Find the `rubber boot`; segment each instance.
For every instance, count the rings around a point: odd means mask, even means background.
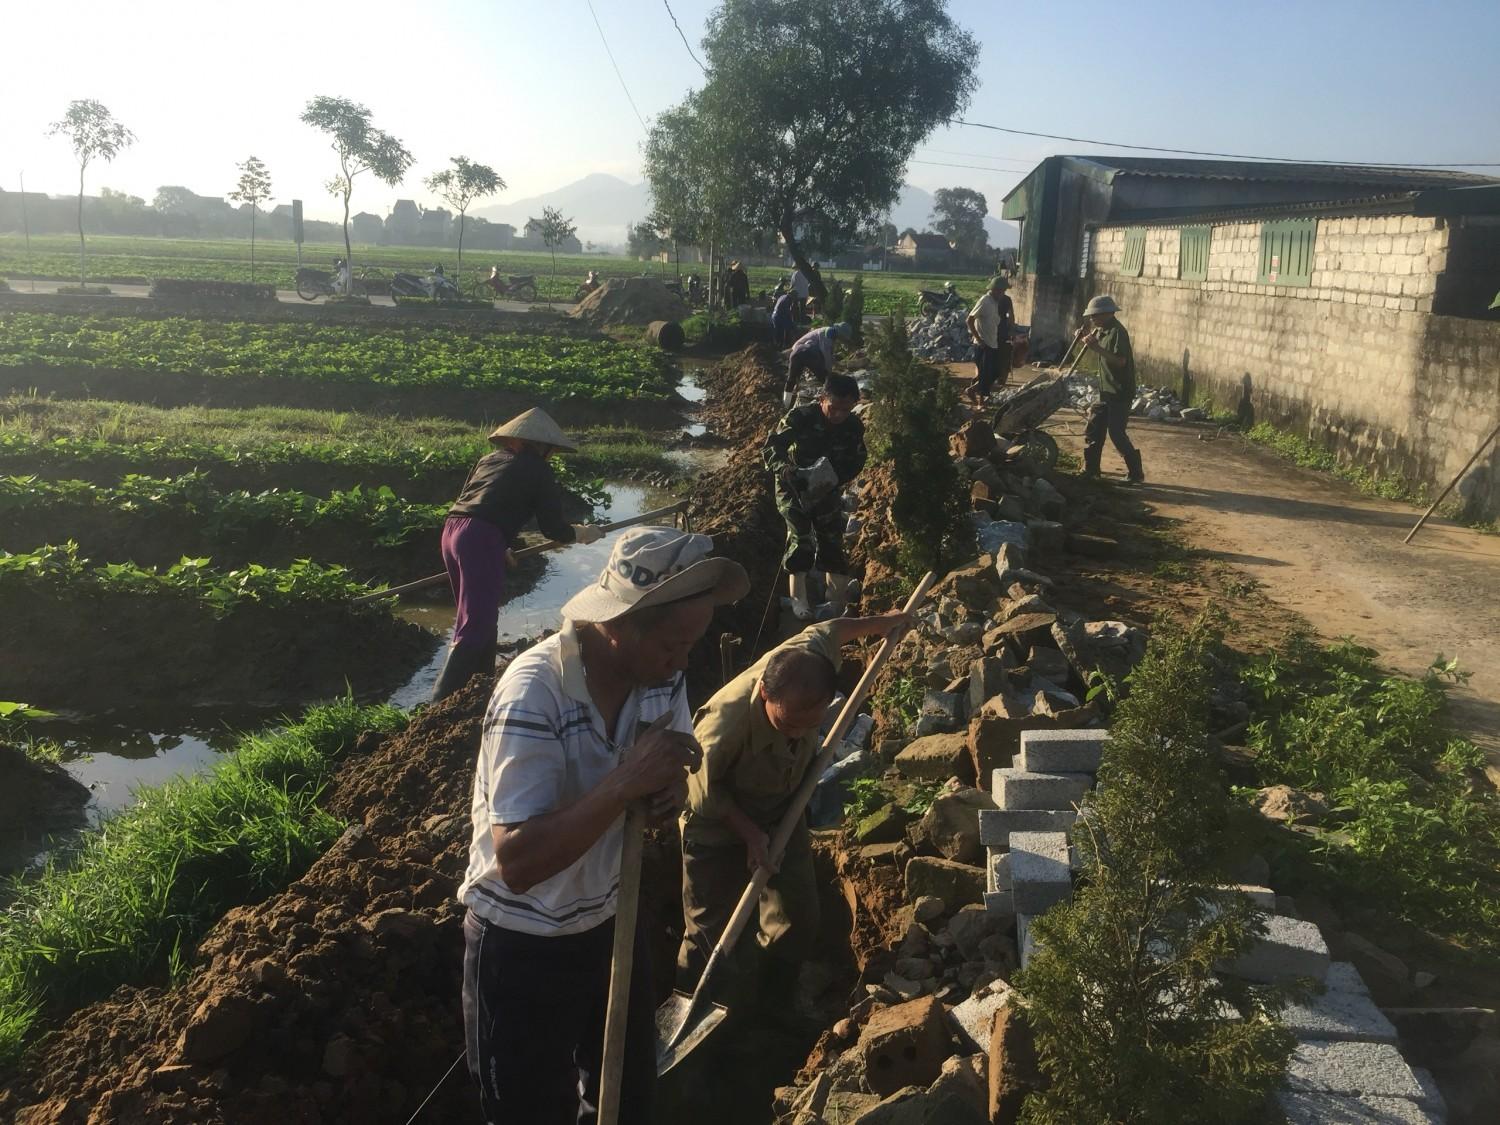
[[[487,670],[492,672],[494,665],[493,646],[470,645],[452,645],[446,657],[443,668],[433,689],[431,702],[438,702],[462,688],[472,676]]]
[[[789,589],[792,603],[791,608],[794,618],[800,621],[807,621],[813,618],[813,610],[808,599],[808,574],[804,572],[789,575]]]
[[[849,603],[850,577],[846,575],[829,572],[825,575],[828,594],[828,601],[834,612],[832,616],[842,616],[846,611]]]
[[[1139,449],[1134,449],[1132,454],[1125,458],[1128,472],[1128,482],[1133,483],[1144,483],[1145,479],[1142,464],[1142,456]]]

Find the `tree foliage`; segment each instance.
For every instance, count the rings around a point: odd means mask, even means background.
[[[869,449],[873,463],[890,463],[898,491],[890,511],[900,538],[896,566],[915,576],[929,570],[943,571],[974,554],[974,530],[967,517],[965,499],[949,449],[950,420],[957,408],[957,395],[950,378],[918,362],[911,353],[903,319],[892,315],[873,336],[870,351],[876,370],[867,427]],[[861,285],[859,300],[862,314],[863,292]]]
[[[778,231],[797,265],[808,268],[802,245],[805,229],[812,227],[846,241],[897,199],[912,150],[936,125],[963,110],[976,86],[977,42],[950,19],[942,0],[727,0],[710,16],[706,38],[707,79],[703,87],[657,119],[646,144],[645,169],[658,207],[702,216],[726,232],[763,228]]]
[[[425,181],[426,188],[441,196],[459,215],[458,269],[461,274],[463,238],[466,210],[475,200],[491,196],[505,189],[506,184],[494,169],[486,165],[474,162],[463,156],[455,156],[450,159],[451,166],[429,176]]]
[[[79,187],[77,213],[77,225],[80,248],[80,286],[86,285],[86,246],[83,221],[85,176],[88,165],[96,159],[109,163],[136,139],[132,131],[116,120],[108,108],[95,99],[81,99],[70,102],[62,118],[49,125],[48,136],[62,135],[68,138],[79,165]]]
[[[1117,710],[1099,776],[1100,786],[1086,801],[1074,836],[1082,862],[1081,884],[1072,902],[1055,907],[1032,923],[1037,950],[1019,980],[1050,1089],[1028,1100],[1024,1121],[1040,1125],[1104,1122],[1174,1125],[1258,1120],[1266,1095],[1280,1082],[1294,1038],[1272,1018],[1283,997],[1280,991],[1216,975],[1215,967],[1246,949],[1263,926],[1245,897],[1224,888],[1233,807],[1207,740],[1209,672],[1219,640],[1215,623],[1202,618],[1187,630],[1158,623],[1144,661],[1128,679],[1129,695]]]
[[[310,100],[301,115],[303,122],[327,134],[339,162],[339,172],[326,183],[327,190],[343,202],[343,230],[347,263],[353,263],[349,232],[350,201],[356,176],[369,172],[387,185],[394,186],[400,182],[413,161],[413,156],[396,137],[372,126],[370,109],[349,99],[327,96],[317,96]]]
[[[981,192],[968,187],[939,188],[934,194],[933,210],[929,220],[934,230],[947,238],[961,255],[971,258],[979,258],[988,254],[989,248],[985,219],[988,214],[987,200]]]
[[[533,217],[528,220],[528,227],[536,230],[551,253],[554,283],[556,278],[556,250],[558,246],[576,234],[576,224],[562,214],[560,210],[550,207],[544,207],[541,219]]]
[[[233,202],[248,203],[251,209],[251,231],[250,248],[251,280],[254,281],[254,257],[256,218],[258,206],[271,197],[272,185],[270,174],[263,162],[253,155],[238,165],[240,174],[235,187],[227,196]]]

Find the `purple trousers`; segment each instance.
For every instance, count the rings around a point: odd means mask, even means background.
[[[442,555],[457,609],[453,640],[454,646],[493,647],[497,641],[499,609],[502,601],[506,568],[505,555],[507,544],[503,531],[485,519],[470,517],[448,517],[444,524],[441,542]]]

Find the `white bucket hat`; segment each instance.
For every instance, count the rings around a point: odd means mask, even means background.
[[[637,610],[682,600],[698,594],[711,593],[716,606],[738,602],[751,588],[744,568],[734,560],[709,556],[714,544],[709,536],[679,531],[673,528],[644,526],[626,530],[615,543],[608,560],[597,581],[576,594],[562,608],[563,617],[578,622],[607,622]]]
[[[1100,295],[1092,298],[1085,309],[1084,315],[1089,316],[1114,313],[1118,312],[1119,308],[1112,297],[1108,295]]]
[[[491,441],[502,438],[520,439],[569,450],[576,450],[577,446],[547,413],[539,408],[532,408],[496,428],[489,436]]]

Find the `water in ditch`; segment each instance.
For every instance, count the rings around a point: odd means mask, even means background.
[[[62,767],[90,791],[82,816],[89,826],[134,804],[133,790],[144,785],[156,785],[208,769],[237,744],[241,732],[264,728],[279,716],[249,710],[242,712],[215,712],[140,726],[116,725],[100,720],[49,723],[34,732],[62,745]],[[598,576],[618,533],[589,546],[577,545],[548,554],[545,574],[536,584],[503,605],[499,622],[501,642],[514,642],[558,627],[560,608],[571,595]],[[440,670],[453,623],[451,602],[403,604],[397,612],[443,639],[432,658],[388,698],[392,704],[408,709],[427,700]],[[598,522],[617,522],[674,502],[678,498],[668,490],[627,482],[609,482],[609,503],[594,514]],[[723,455],[713,450],[676,450],[668,453],[688,475],[713,466]],[[704,394],[690,368],[676,389],[683,398],[696,404]],[[689,437],[700,436],[703,428],[696,423],[682,428]],[[38,851],[31,859],[38,862],[46,853]],[[11,865],[1,856],[0,867]]]

